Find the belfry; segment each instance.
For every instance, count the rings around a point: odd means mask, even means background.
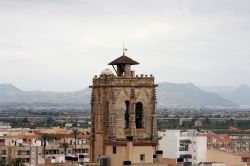
[[[126,56],[123,50],[123,55],[108,64],[113,67],[114,73],[109,69],[103,70],[100,75],[93,78],[91,105],[91,120],[92,126],[91,149],[91,161],[97,161],[101,155],[106,155],[111,166],[116,166],[123,165],[123,161],[129,161],[132,163],[153,163],[153,157],[156,153],[156,148],[158,143],[157,136],[156,111],[156,86],[153,75],[136,75],[134,71],[130,68],[134,65],[138,65],[139,63]]]

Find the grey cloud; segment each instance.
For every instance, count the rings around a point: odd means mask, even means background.
[[[250,50],[248,44],[250,40],[250,22],[249,18],[250,14],[248,8],[250,1],[246,0],[211,0],[207,1],[193,0],[148,0],[138,1],[110,0],[104,1],[96,0],[0,0],[0,78],[0,82],[11,82],[24,89],[65,90],[73,90],[82,88],[91,83],[92,75],[99,74],[102,69],[106,68],[107,63],[121,55],[121,47],[124,42],[128,49],[128,55],[142,63],[135,68],[139,72],[156,74],[158,81],[181,82],[193,82],[199,84],[232,85],[244,83],[250,85],[250,78],[245,76],[249,74]],[[61,82],[60,87],[50,82]],[[68,83],[65,78],[72,80]]]

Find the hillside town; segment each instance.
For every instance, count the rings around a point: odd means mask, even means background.
[[[0,161],[1,165],[24,165],[28,166],[57,165],[78,165],[113,166],[122,165],[127,166],[131,165],[136,166],[148,165],[159,166],[169,165],[174,166],[249,166],[250,162],[250,137],[248,125],[249,121],[249,111],[244,109],[234,115],[232,110],[221,110],[219,115],[215,109],[210,109],[205,111],[200,109],[180,109],[156,110],[156,86],[153,75],[135,75],[135,71],[131,70],[131,66],[140,64],[125,55],[125,50],[123,50],[123,55],[108,64],[114,67],[116,74],[109,69],[103,70],[99,76],[94,76],[93,80],[91,102],[91,113],[81,111],[76,109],[68,112],[63,111],[61,112],[56,109],[53,111],[38,110],[34,111],[21,110],[21,112],[14,110],[1,112],[2,116],[0,126]],[[222,122],[226,122],[223,127]],[[220,128],[215,126],[219,124]],[[8,115],[12,113],[11,117]]]
[[[250,166],[250,64],[250,0],[145,0],[141,1],[127,0],[0,0],[0,166]]]
[[[77,161],[75,161],[78,164],[84,165],[90,161],[90,128],[62,128],[58,127],[34,129],[24,128],[13,128],[5,126],[7,128],[0,128],[0,164],[15,162],[12,160],[21,159],[25,165],[29,166],[38,165],[36,166],[49,165],[69,165],[69,163],[74,161],[67,160],[69,156],[77,156]],[[179,165],[182,163],[186,165],[201,165],[210,166],[217,165],[221,166],[236,165],[248,166],[250,161],[250,134],[216,134],[208,131],[186,130],[165,130],[158,132],[159,143],[158,148],[164,152],[161,157],[161,161],[171,166]]]

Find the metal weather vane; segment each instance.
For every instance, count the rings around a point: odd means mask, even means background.
[[[124,43],[123,45],[123,49],[122,47],[123,55],[124,57],[126,50],[127,52],[127,48],[124,47]]]

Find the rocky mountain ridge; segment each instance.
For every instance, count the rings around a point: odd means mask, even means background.
[[[177,107],[227,107],[238,107],[238,106],[248,102],[250,97],[250,87],[241,87],[229,95],[222,94],[220,95],[216,93],[212,92],[207,92],[199,88],[191,83],[178,84],[176,83],[164,82],[158,84],[157,91],[158,108]],[[58,92],[36,91],[24,91],[18,88],[11,84],[0,84],[0,105],[6,104],[33,105],[40,104],[45,105],[67,105],[83,107],[90,107],[91,88],[86,88],[82,90],[71,92]]]

